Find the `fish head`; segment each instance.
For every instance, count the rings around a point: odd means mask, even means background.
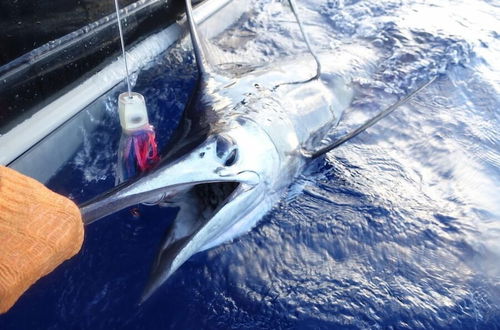
[[[174,222],[179,230],[175,229],[169,230],[158,252],[149,281],[142,299],[146,299],[163,283],[187,260],[194,254],[227,241],[251,229],[256,219],[260,218],[269,210],[271,203],[263,203],[272,195],[281,171],[282,159],[274,142],[269,133],[250,118],[239,117],[226,120],[212,129],[203,141],[185,151],[178,158],[162,160],[156,168],[135,180],[125,183],[81,206],[81,211],[87,224],[127,207],[138,203],[153,204],[164,203],[190,193],[195,195],[196,199],[189,207],[199,210],[196,214],[197,219],[185,219],[178,217]]]
[[[178,217],[168,232],[160,249],[153,267],[150,278],[142,298],[143,302],[159,287],[187,260],[196,253],[218,245],[242,234],[252,228],[255,221],[265,214],[273,203],[269,202],[271,195],[276,194],[273,188],[279,175],[281,159],[273,142],[267,133],[251,120],[238,118],[225,130],[211,134],[200,146],[163,169],[163,185],[166,189],[166,195],[171,191],[184,192],[189,191],[196,196],[194,205],[188,207],[198,209],[194,220]]]

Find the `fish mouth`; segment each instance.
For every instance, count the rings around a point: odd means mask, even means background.
[[[195,194],[197,206],[200,212],[199,217],[203,222],[205,222],[212,218],[217,212],[220,209],[227,204],[230,196],[238,187],[242,183],[235,181],[228,181],[226,182],[218,182],[197,184],[190,189],[194,196]]]
[[[232,235],[231,233],[251,207],[255,207],[251,197],[256,186],[236,181],[221,181],[197,184],[191,187],[180,196],[165,200],[161,204],[165,206],[181,206],[178,215],[167,231],[161,247],[153,264],[149,279],[140,300],[140,304],[147,300],[179,267],[194,254],[220,244]]]

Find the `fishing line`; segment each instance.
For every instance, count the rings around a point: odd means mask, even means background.
[[[129,73],[126,54],[123,34],[120,15],[119,10],[118,0],[114,0],[118,26],[121,45],[123,57],[123,60],[126,73],[126,78],[128,93],[128,98],[132,98],[131,86]]]

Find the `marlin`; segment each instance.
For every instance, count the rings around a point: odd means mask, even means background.
[[[185,108],[181,122],[169,144],[168,151],[155,168],[136,179],[120,185],[80,207],[86,225],[117,211],[138,203],[172,205],[177,202],[187,204],[180,212],[167,232],[152,269],[150,278],[141,301],[146,300],[185,262],[193,255],[231,240],[249,231],[280,199],[285,191],[311,160],[329,151],[355,136],[391,112],[415,93],[411,94],[346,136],[326,145],[323,140],[337,125],[344,110],[349,107],[354,95],[353,76],[365,76],[374,70],[373,52],[368,49],[342,49],[342,55],[318,56],[313,52],[299,17],[293,0],[289,2],[311,55],[260,66],[214,65],[207,53],[207,47],[194,22],[190,0],[186,0],[186,15],[199,75],[196,86]]]

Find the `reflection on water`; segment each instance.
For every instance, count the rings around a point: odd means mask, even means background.
[[[194,256],[172,277],[154,298],[138,308],[136,302],[145,283],[154,252],[176,210],[140,207],[132,212],[125,210],[89,228],[83,253],[45,280],[41,281],[0,324],[22,325],[20,314],[28,312],[37,323],[59,328],[78,325],[87,328],[99,326],[134,328],[327,328],[342,327],[365,328],[394,326],[402,328],[491,328],[500,327],[500,199],[499,74],[498,7],[489,2],[467,1],[326,1],[307,0],[298,2],[315,48],[323,52],[350,44],[371,45],[378,53],[375,76],[354,81],[359,94],[337,130],[342,133],[431,77],[439,73],[439,80],[398,111],[341,148],[314,162],[290,189],[282,201],[254,230],[232,242]],[[286,4],[267,0],[256,0],[255,10],[215,41],[234,56],[263,62],[306,51]],[[136,90],[146,95],[152,124],[158,128],[158,137],[165,142],[175,126],[194,80],[193,59],[183,60],[186,51],[178,47],[173,56],[161,58],[138,76]],[[99,164],[99,157],[113,158],[117,135],[105,128],[117,119],[109,115],[97,135],[90,136],[73,161],[52,182],[52,186],[81,200],[107,188],[115,180],[108,161]],[[35,311],[44,300],[50,311],[43,315]],[[98,139],[100,143],[99,155],[90,149]],[[73,188],[62,182],[72,179]]]

